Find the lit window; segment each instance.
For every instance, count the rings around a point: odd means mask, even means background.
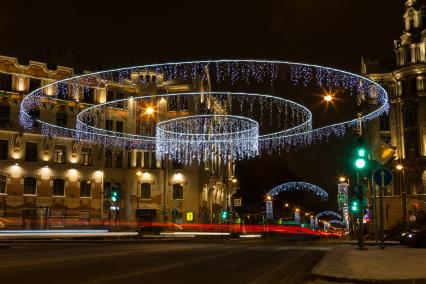
[[[66,150],[66,146],[62,145],[55,145],[54,154],[54,163],[65,163]]]
[[[82,165],[87,166],[91,166],[92,164],[92,149],[90,148],[82,148],[81,152],[82,160]]]

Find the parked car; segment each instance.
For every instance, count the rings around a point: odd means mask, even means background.
[[[411,247],[425,247],[426,249],[426,228],[418,228],[407,231],[405,231],[401,234],[400,243]]]

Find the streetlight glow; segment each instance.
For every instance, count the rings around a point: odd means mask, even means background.
[[[346,180],[346,178],[342,176],[342,177],[339,178],[340,183],[341,182],[345,182]]]
[[[397,166],[396,164],[396,169],[400,171],[401,170],[403,169],[403,165],[402,164],[398,164]]]
[[[327,102],[331,102],[333,99],[332,95],[330,94],[328,94],[324,96],[324,100]]]
[[[149,115],[153,114],[155,110],[154,109],[153,107],[147,107],[145,111],[146,114]]]
[[[142,171],[137,171],[136,174],[137,176],[141,176],[142,175]]]

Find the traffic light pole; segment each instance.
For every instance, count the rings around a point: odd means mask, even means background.
[[[358,213],[358,246],[359,250],[367,250],[366,245],[365,247],[364,232],[364,224],[363,220],[364,214],[364,204],[363,200],[364,198],[364,194],[362,186],[359,175],[359,172],[357,172],[357,182],[358,188],[361,192],[359,193],[360,201],[360,209]]]

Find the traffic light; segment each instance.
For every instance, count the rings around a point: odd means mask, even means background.
[[[350,204],[350,210],[352,213],[356,213],[359,212],[360,206],[359,201],[357,200],[352,200]]]
[[[115,186],[112,186],[111,192],[111,196],[110,198],[112,202],[119,202],[120,200],[120,189],[117,185],[113,185]]]
[[[228,219],[228,211],[225,209],[223,209],[221,210],[220,219],[224,221]]]
[[[354,164],[357,170],[363,170],[367,165],[367,151],[364,139],[360,138],[358,138],[355,143],[355,159]]]

